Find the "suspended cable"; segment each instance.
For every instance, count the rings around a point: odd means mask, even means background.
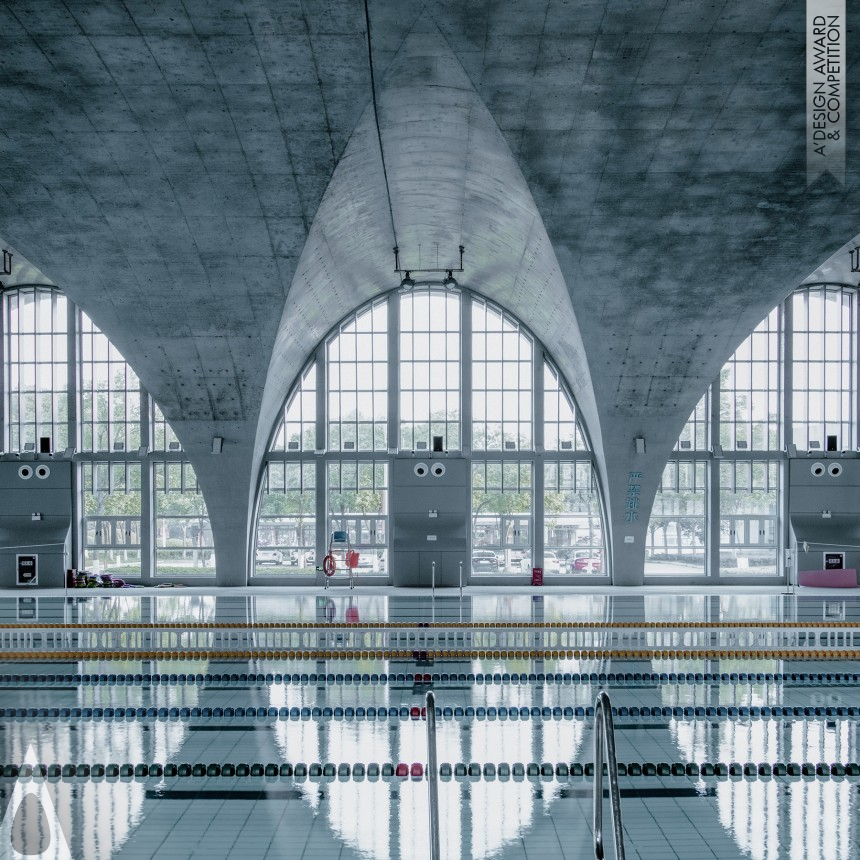
[[[370,20],[368,0],[364,0],[364,8],[366,24],[367,47],[371,87],[373,110],[382,166],[394,245],[395,254],[398,254],[398,242],[394,219],[389,182],[388,178],[380,127],[372,52],[371,25]]]

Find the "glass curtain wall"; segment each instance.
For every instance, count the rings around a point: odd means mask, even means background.
[[[801,288],[768,315],[732,355],[693,412],[679,438],[656,499],[649,525],[646,576],[703,575],[734,581],[783,577],[780,560],[787,534],[786,502],[781,491],[789,445],[803,452],[817,449],[855,450],[858,443],[858,362],[857,288],[838,285],[818,285]]]
[[[572,398],[539,343],[515,318],[467,291],[420,290],[388,294],[345,319],[317,350],[290,393],[271,445],[261,486],[254,574],[311,576],[334,531],[346,531],[351,547],[359,551],[359,575],[388,577],[389,506],[398,503],[388,483],[393,456],[428,451],[462,452],[471,462],[471,513],[469,527],[473,553],[472,576],[529,576],[533,566],[543,566],[546,575],[606,577],[602,504],[589,447]],[[329,444],[324,450],[316,443],[324,434]],[[321,524],[313,536],[310,518]]]
[[[39,286],[4,291],[2,304],[4,372],[3,379],[4,451],[38,452],[46,440],[51,451],[73,457],[77,521],[74,544],[78,565],[89,571],[125,579],[214,575],[214,555],[205,504],[175,434],[118,350],[88,317],[54,288]]]

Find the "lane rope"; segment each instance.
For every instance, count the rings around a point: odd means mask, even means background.
[[[449,673],[445,672],[333,673],[210,673],[138,673],[0,674],[0,687],[26,685],[50,687],[54,685],[113,686],[164,686],[185,685],[213,687],[219,689],[252,684],[259,687],[278,685],[384,685],[388,684],[435,685],[526,685],[530,684],[648,686],[716,684],[721,685],[822,685],[829,686],[860,684],[860,673],[749,672],[601,672],[579,673],[541,672]]]
[[[221,707],[176,706],[146,707],[20,707],[0,708],[0,721],[54,721],[189,722],[194,720],[228,722],[243,720],[274,722],[324,720],[336,722],[367,721],[416,721],[425,719],[425,709],[414,706],[324,706],[284,707],[242,705]],[[825,719],[832,722],[860,720],[860,706],[736,706],[612,706],[612,714],[618,720],[671,720],[688,722],[719,719],[728,721]],[[593,706],[548,706],[436,706],[436,716],[438,721],[463,721],[592,720],[594,715]]]
[[[166,660],[189,661],[244,661],[257,660],[316,661],[341,660],[348,661],[393,660],[432,661],[495,660],[587,660],[591,661],[624,660],[739,660],[860,661],[860,649],[834,648],[791,648],[749,649],[721,648],[595,649],[508,649],[488,648],[431,650],[401,649],[273,649],[248,649],[128,650],[123,651],[51,650],[6,651],[2,656],[2,662],[139,661]]]
[[[60,780],[93,781],[121,779],[125,781],[173,778],[254,778],[323,781],[345,780],[424,781],[428,775],[428,765],[418,762],[354,763],[311,762],[228,763],[96,763],[8,764],[0,765],[0,779],[25,781]],[[674,777],[697,780],[729,779],[796,781],[802,779],[860,779],[860,762],[822,762],[745,762],[618,762],[618,775],[624,777]],[[442,781],[521,780],[570,782],[590,779],[594,774],[594,762],[462,763],[445,763],[440,764],[438,776]]]

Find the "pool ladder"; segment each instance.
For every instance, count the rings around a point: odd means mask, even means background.
[[[604,860],[603,829],[603,755],[605,744],[610,793],[611,809],[617,860],[625,860],[621,811],[614,729],[610,700],[606,691],[600,691],[595,704],[595,715],[593,821],[595,860]],[[428,768],[430,859],[440,860],[438,780],[435,697],[433,691],[428,691],[425,698],[428,748]]]
[[[614,728],[610,698],[605,690],[598,694],[595,704],[594,727],[594,771],[593,816],[594,852],[595,860],[604,860],[603,829],[603,762],[605,745],[609,783],[610,806],[615,840],[616,860],[625,860],[625,856],[616,752]]]
[[[435,697],[433,691],[428,691],[426,695],[426,714],[428,749],[428,767],[427,771],[429,796],[430,860],[440,860],[439,812],[438,791],[438,777],[436,731],[436,720]]]

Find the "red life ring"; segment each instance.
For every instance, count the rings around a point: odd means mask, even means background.
[[[323,558],[323,571],[325,575],[329,577],[333,576],[336,570],[336,561],[333,555],[330,553]]]

